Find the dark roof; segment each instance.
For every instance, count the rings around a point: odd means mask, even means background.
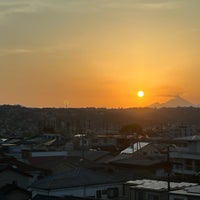
[[[4,195],[0,194],[0,200],[8,200]]]
[[[127,160],[122,160],[114,162],[113,163],[113,164],[117,164],[133,166],[143,167],[147,168],[145,167],[151,167],[159,165],[163,163],[164,162],[162,162],[158,160],[154,160],[142,159],[138,160],[130,159],[125,159]]]
[[[48,156],[50,157],[31,157],[27,159],[30,164],[35,167],[40,167],[44,169],[51,170],[59,164],[57,163],[59,163],[64,160],[64,157]]]
[[[43,172],[47,172],[46,170],[39,167],[36,167],[32,165],[22,162],[13,157],[8,157],[6,158],[7,157],[0,159],[0,169],[5,168],[5,166],[12,168],[24,173],[24,172],[29,174],[29,172],[38,171]]]
[[[183,141],[187,142],[196,141],[194,142],[200,141],[200,135],[191,135],[193,136],[188,136],[176,138],[173,140],[178,141]]]
[[[0,188],[0,194],[3,195],[9,194],[13,191],[17,191],[15,190],[21,191],[21,192],[31,196],[31,192],[28,191],[22,188],[21,188],[15,184],[8,184],[4,185],[4,186]]]
[[[2,143],[3,146],[9,144],[18,145],[16,144],[21,144],[23,142],[23,138],[19,137],[17,138],[10,138],[6,140],[3,142]]]
[[[95,161],[96,161],[110,154],[111,153],[107,151],[103,151],[89,150],[85,150],[84,153],[84,158],[88,160]],[[83,156],[83,152],[81,150],[77,151],[79,150],[75,151],[70,151],[68,154],[69,157],[81,157]]]
[[[50,176],[46,178],[39,180],[35,182],[31,185],[32,188],[45,189],[43,190],[56,189],[66,188],[77,187],[93,185],[105,184],[114,183],[120,182],[120,180],[116,178],[114,178],[106,174],[101,173],[90,170],[83,168],[78,168],[70,170],[69,170],[65,172],[57,174],[57,175]]]
[[[21,170],[9,165],[0,165],[0,173],[6,171],[11,171],[15,172],[24,176],[28,176],[31,177],[33,176]]]
[[[94,200],[93,198],[79,197],[70,196],[60,197],[53,196],[41,195],[37,195],[33,198],[31,199],[34,200]]]
[[[162,159],[150,157],[147,158],[147,157],[140,155],[128,155],[126,156],[125,154],[125,158],[121,157],[122,159],[111,160],[109,163],[113,165],[129,166],[132,167],[130,166],[134,167],[132,166],[139,167],[149,167],[162,166],[166,161]]]
[[[32,165],[44,168],[45,169],[49,170],[53,173],[59,173],[64,172],[68,170],[77,168],[78,167],[83,167],[89,169],[105,168],[105,165],[100,163],[100,164],[94,161],[89,160],[85,159],[81,159],[81,157],[37,157],[34,158],[29,158],[28,160]]]
[[[33,198],[31,199],[34,200],[64,200],[64,197],[57,197],[53,196],[41,195],[37,195]]]

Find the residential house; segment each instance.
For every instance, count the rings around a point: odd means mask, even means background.
[[[77,197],[71,196],[59,197],[55,196],[43,195],[37,195],[31,199],[34,200],[95,200],[95,198]]]
[[[48,171],[40,168],[35,167],[26,163],[20,161],[13,157],[2,157],[0,160],[0,187],[5,186],[3,185],[15,183],[22,188],[27,188],[32,182],[45,175],[48,174]]]
[[[131,145],[126,149],[121,152],[122,153],[127,153],[136,154],[142,156],[144,156],[148,158],[154,158],[164,160],[166,159],[167,145],[162,143],[150,142],[137,142]]]
[[[200,186],[199,185],[195,186],[187,187],[185,188],[173,191],[170,192],[170,196],[169,200],[199,200],[200,198]]]
[[[147,178],[158,177],[163,177],[167,175],[166,173],[167,159],[166,149],[167,149],[166,145],[162,144],[151,143],[141,142],[140,144],[138,143],[133,144],[130,148],[126,149],[123,151],[118,155],[106,161],[106,163],[118,168],[125,168],[130,171],[131,169],[137,176],[137,178],[142,178],[149,177]]]
[[[31,196],[31,192],[28,191],[19,187],[18,185],[14,184],[8,184],[0,188],[0,200],[30,200]]]
[[[174,191],[172,190],[182,189],[186,187],[198,185],[194,183],[179,182],[181,183],[171,182],[169,183],[165,181],[161,181],[144,179],[142,180],[129,181],[125,183],[125,195],[127,200],[168,200],[169,196],[167,195],[169,195],[168,191]],[[175,200],[180,200],[178,199],[172,199]]]
[[[200,172],[200,136],[194,135],[196,136],[191,136],[179,138],[175,139],[174,141],[176,144],[176,148],[170,148],[170,161],[172,164],[173,165],[172,172],[173,173],[177,175],[184,176],[195,176],[199,174]]]
[[[14,183],[18,185],[18,186],[22,188],[26,188],[32,183],[33,179],[33,177],[29,174],[21,171],[15,168],[15,166],[11,167],[12,166],[0,166],[0,187],[2,187],[7,184],[11,184]]]
[[[83,168],[78,168],[70,170],[65,172],[50,176],[46,178],[37,181],[32,184],[30,188],[33,197],[37,195],[37,194],[44,195],[56,196],[60,197],[67,196],[71,196],[86,197],[104,199],[118,199],[122,194],[122,183],[120,180],[107,175]]]

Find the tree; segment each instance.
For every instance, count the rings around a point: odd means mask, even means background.
[[[120,133],[122,133],[126,135],[135,134],[137,137],[142,136],[143,136],[143,130],[142,126],[136,123],[132,123],[132,124],[125,125],[120,129]]]
[[[120,129],[120,133],[122,133],[126,135],[135,135],[137,139],[137,144],[136,142],[137,146],[137,151],[139,148],[140,147],[141,148],[139,137],[145,135],[143,134],[143,130],[142,126],[136,123],[131,123],[133,124],[129,124],[124,126]]]

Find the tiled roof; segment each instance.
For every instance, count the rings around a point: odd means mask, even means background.
[[[68,154],[69,158],[71,156],[83,157],[81,156],[83,155],[85,159],[93,161],[95,161],[104,157],[105,156],[106,156],[110,153],[106,151],[99,151],[91,150],[87,150],[83,152],[81,151],[70,151]]]
[[[14,165],[14,168],[20,170],[24,172],[35,171],[42,171],[44,172],[45,170],[38,167],[35,167],[31,165],[20,161],[13,157],[7,157],[0,159],[0,165],[5,165],[13,167]]]
[[[92,198],[77,197],[71,196],[59,197],[53,196],[41,195],[37,195],[33,198],[31,199],[34,200],[95,200]]]
[[[200,185],[196,185],[198,186],[193,186],[184,188],[179,190],[171,191],[170,194],[180,195],[189,196],[195,196],[199,198],[200,198]]]
[[[189,136],[176,138],[173,140],[178,141],[200,141],[200,135],[192,135],[194,136]]]
[[[0,173],[6,171],[11,171],[15,172],[24,176],[27,176],[32,177],[32,175],[25,172],[12,166],[6,165],[0,165]]]
[[[168,188],[168,183],[165,181],[160,181],[154,180],[145,179],[141,180],[129,181],[126,183],[133,186],[129,186],[133,189],[138,189],[149,190],[166,191]],[[180,182],[178,183],[174,182],[170,182],[170,190],[174,190],[186,187],[193,186],[198,185],[194,183]]]
[[[50,176],[44,179],[34,182],[31,187],[33,188],[44,189],[57,189],[66,188],[77,187],[93,185],[105,184],[112,183],[120,182],[119,179],[114,178],[107,175],[95,172],[94,171],[83,168],[77,168],[52,176]]]
[[[22,188],[21,188],[15,184],[8,184],[4,185],[4,186],[0,188],[0,194],[5,194],[3,195],[11,193],[12,191],[16,191],[17,190],[27,194],[31,196],[31,192],[28,191]]]

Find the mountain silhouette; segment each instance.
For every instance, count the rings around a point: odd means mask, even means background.
[[[177,96],[171,99],[166,102],[162,103],[155,103],[150,105],[149,107],[154,108],[169,107],[198,107],[198,106],[186,100],[179,96]]]

